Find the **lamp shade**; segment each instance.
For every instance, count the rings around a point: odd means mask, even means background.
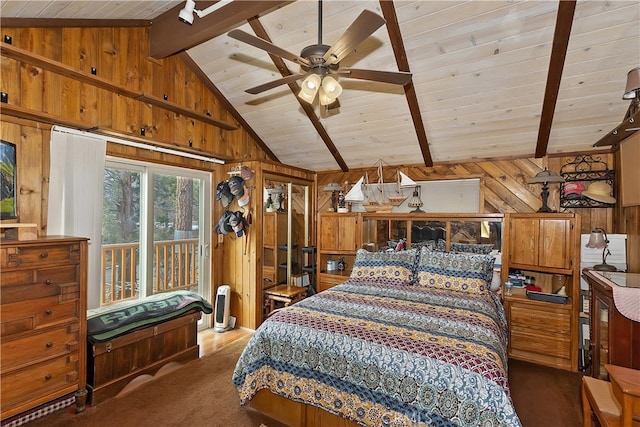
[[[607,239],[605,234],[603,230],[599,229],[596,229],[591,232],[589,240],[586,245],[587,248],[591,248],[600,249],[607,247]]]
[[[299,97],[309,103],[312,103],[320,87],[321,79],[319,75],[311,73],[304,80],[301,86],[301,89],[298,95]]]
[[[343,187],[338,184],[339,183],[332,182],[331,183],[325,186],[324,189],[325,192],[332,192],[337,191],[335,192],[343,191]]]
[[[625,90],[622,99],[633,99],[639,97],[640,87],[640,67],[632,69],[628,74]]]
[[[528,183],[560,183],[565,181],[564,178],[549,170],[545,168],[545,169],[537,174],[533,177],[528,180]]]

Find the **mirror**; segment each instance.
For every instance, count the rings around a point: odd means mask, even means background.
[[[309,246],[311,242],[310,229],[310,199],[311,183],[278,176],[265,175],[263,182],[264,191],[263,208],[263,290],[279,285],[305,284],[313,288],[312,280],[315,280],[315,251],[310,251]],[[305,274],[309,277],[303,280]]]

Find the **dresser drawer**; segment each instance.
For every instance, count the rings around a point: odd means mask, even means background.
[[[54,264],[67,261],[78,261],[80,258],[80,245],[77,243],[62,243],[56,244],[38,246],[30,245],[10,247],[0,249],[2,252],[0,255],[0,267],[13,267],[34,266],[50,264]]]
[[[79,274],[80,270],[79,265],[68,265],[58,267],[3,271],[0,286],[2,294],[1,304],[5,304],[56,295],[69,291],[69,286],[79,288]]]
[[[510,307],[509,318],[510,322],[509,327],[515,330],[520,328],[541,331],[544,333],[570,336],[571,328],[570,312],[558,312],[543,310],[537,310],[528,306],[513,304]]]
[[[58,323],[79,319],[79,301],[77,297],[65,302],[59,300],[63,297],[55,296],[28,301],[24,301],[7,304],[2,305],[0,338],[41,328]]]
[[[40,396],[51,394],[55,396],[56,392],[67,387],[77,385],[78,379],[78,361],[77,354],[72,355],[67,355],[52,359],[2,376],[1,388],[2,398],[0,405],[3,412],[7,409]]]
[[[60,327],[36,334],[27,336],[19,339],[4,339],[0,345],[0,365],[2,372],[6,372],[20,366],[23,366],[42,359],[58,356],[78,351],[80,338],[79,335],[79,323],[69,325]]]

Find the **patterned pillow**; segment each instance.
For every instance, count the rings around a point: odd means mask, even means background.
[[[488,255],[432,251],[422,248],[417,266],[416,283],[421,286],[467,292],[484,293],[488,292],[492,280],[495,257]]]
[[[418,252],[412,249],[403,251],[383,252],[369,252],[363,249],[359,249],[356,254],[356,258],[351,273],[350,277],[362,279],[367,278],[379,278],[396,279],[402,282],[411,283],[413,279],[415,264],[418,257]]]
[[[450,248],[451,252],[459,252],[481,254],[490,254],[494,247],[494,245],[490,243],[488,244],[474,244],[458,243],[452,242]]]

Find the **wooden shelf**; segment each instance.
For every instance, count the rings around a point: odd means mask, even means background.
[[[239,126],[215,119],[207,115],[199,113],[177,104],[157,97],[140,92],[131,90],[102,77],[76,69],[67,65],[43,56],[28,51],[5,43],[0,43],[0,55],[36,66],[96,87],[124,96],[154,105],[155,106],[183,115],[226,130],[235,130]]]

